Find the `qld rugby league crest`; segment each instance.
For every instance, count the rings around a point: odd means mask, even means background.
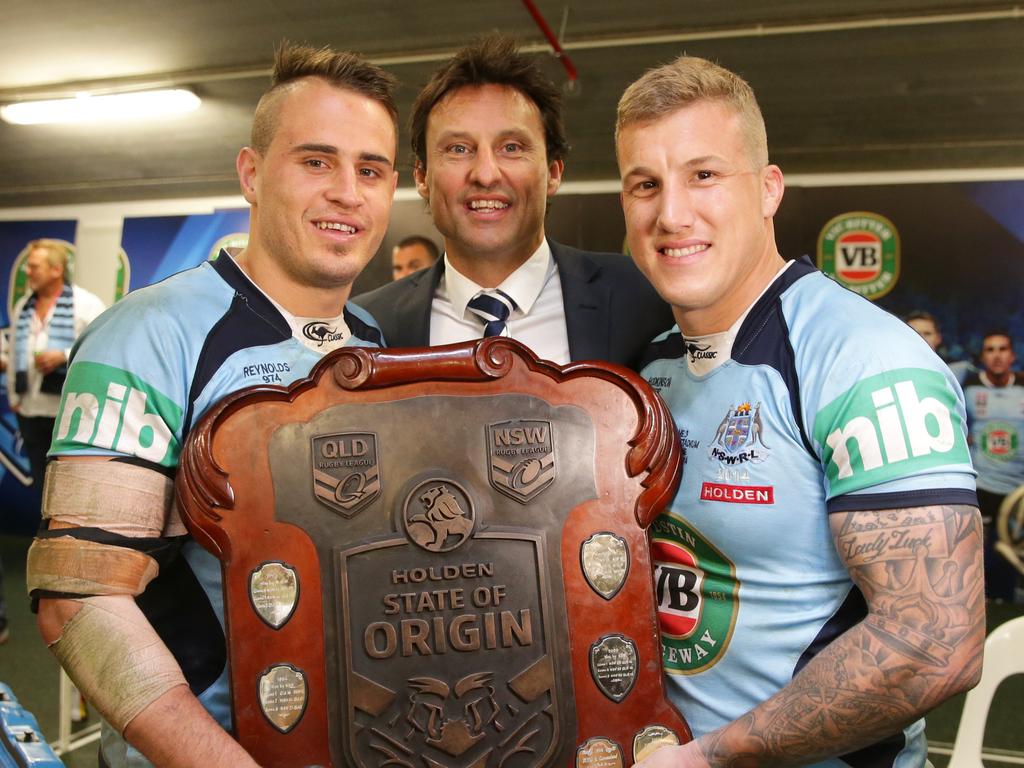
[[[377,437],[374,433],[353,432],[312,436],[312,474],[316,499],[346,517],[352,517],[363,509],[379,496],[381,491],[377,447]]]
[[[531,420],[510,420],[489,425],[487,431],[489,480],[492,486],[503,494],[521,503],[527,503],[552,484],[555,478],[555,456],[551,423],[547,421]]]
[[[834,217],[822,229],[818,242],[817,265],[827,275],[845,287],[871,300],[884,296],[895,287],[900,271],[900,240],[895,225],[885,217],[869,212],[850,212]]]

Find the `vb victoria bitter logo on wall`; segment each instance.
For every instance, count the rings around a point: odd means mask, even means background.
[[[848,212],[836,216],[826,223],[819,236],[817,251],[817,266],[827,275],[845,287],[871,300],[875,300],[887,294],[895,287],[900,271],[900,241],[896,226],[888,219],[872,212]]]

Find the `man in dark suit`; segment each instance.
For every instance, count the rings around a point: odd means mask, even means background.
[[[388,346],[425,346],[463,341],[491,335],[508,335],[530,346],[540,357],[564,364],[571,360],[598,359],[629,365],[636,363],[650,339],[673,325],[670,311],[628,259],[621,255],[586,252],[545,239],[544,224],[547,202],[559,187],[568,147],[561,115],[561,93],[508,38],[495,34],[462,49],[433,76],[415,100],[411,125],[417,192],[428,203],[434,223],[444,238],[445,254],[432,267],[354,299],[377,319]]]

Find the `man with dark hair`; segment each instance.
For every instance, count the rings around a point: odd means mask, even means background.
[[[402,239],[392,250],[392,280],[399,280],[435,263],[439,257],[440,253],[435,243],[428,238],[418,235],[412,235]]]
[[[568,146],[561,115],[561,93],[508,38],[494,34],[463,49],[436,72],[415,100],[411,125],[417,191],[428,204],[435,225],[444,238],[444,257],[430,269],[355,298],[379,320],[389,346],[421,346],[443,344],[500,334],[522,341],[541,357],[563,364],[571,360],[596,359],[634,365],[648,340],[672,323],[668,309],[628,260],[620,255],[584,252],[544,238],[547,203],[560,186]]]
[[[638,768],[680,768],[735,765],[926,766],[923,713],[978,681],[985,630],[981,577],[981,536],[960,391],[951,373],[905,324],[825,277],[807,260],[785,261],[776,245],[773,219],[785,191],[782,170],[770,162],[764,122],[752,89],[741,77],[707,60],[685,56],[643,75],[625,91],[619,103],[616,142],[628,243],[638,265],[672,307],[677,326],[654,341],[640,370],[668,404],[682,431],[688,459],[676,497],[650,527],[667,689],[696,736],[689,744],[662,748],[636,764]]]
[[[38,607],[40,632],[66,670],[109,725],[103,735],[101,760],[111,768],[146,766],[251,766],[255,763],[227,733],[231,720],[219,562],[188,537],[175,509],[173,481],[183,443],[206,409],[233,391],[252,384],[287,384],[306,375],[326,352],[344,345],[379,346],[382,336],[370,317],[347,301],[354,280],[378,248],[387,227],[395,186],[396,129],[391,76],[347,53],[288,46],[277,51],[273,84],[258,105],[251,146],[241,149],[236,162],[242,192],[252,209],[248,246],[127,296],[86,331],[72,357],[50,454],[44,515],[47,522],[28,554],[28,588]]]
[[[918,333],[933,351],[937,352],[942,344],[942,336],[938,321],[932,314],[922,310],[909,313],[905,318],[905,322]]]
[[[940,325],[936,317],[927,311],[917,310],[907,315],[903,320],[916,331],[935,353],[939,355],[947,364],[959,383],[963,385],[966,378],[977,371],[970,360],[951,361],[944,353],[943,344],[943,338]]]
[[[962,384],[966,402],[972,459],[977,474],[978,498],[985,530],[985,592],[990,599],[1008,602],[1014,601],[1018,575],[1016,569],[995,550],[996,522],[1004,498],[1024,483],[1024,400],[1024,379],[1018,379],[1013,368],[1016,359],[1011,335],[1003,329],[994,329],[985,333],[979,356],[981,370],[967,377]]]

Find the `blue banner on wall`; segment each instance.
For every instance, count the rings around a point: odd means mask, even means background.
[[[234,235],[246,235],[249,225],[249,210],[218,210],[211,214],[180,216],[125,218],[121,244],[131,264],[131,291],[159,281],[178,272],[198,265],[209,259],[221,241]]]

